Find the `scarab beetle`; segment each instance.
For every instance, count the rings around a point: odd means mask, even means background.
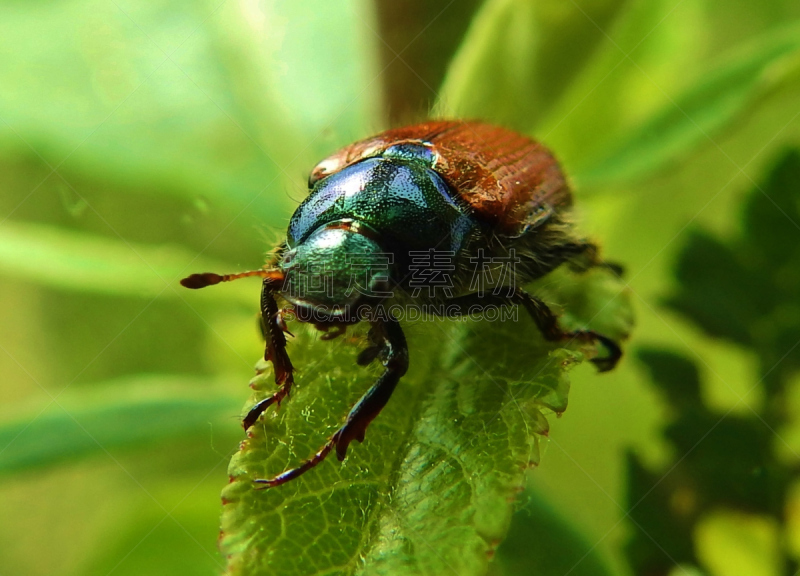
[[[279,486],[318,465],[333,449],[342,461],[352,440],[363,441],[367,427],[387,403],[409,364],[408,346],[399,321],[391,315],[363,315],[394,298],[433,300],[445,303],[449,315],[465,314],[476,305],[519,305],[525,309],[547,340],[601,343],[607,352],[592,360],[601,372],[612,369],[622,355],[617,343],[591,330],[566,331],[543,301],[515,286],[540,278],[565,263],[580,272],[599,265],[618,273],[618,266],[599,260],[597,246],[575,235],[569,216],[572,197],[564,176],[552,154],[538,142],[507,129],[476,121],[432,121],[421,124],[389,130],[341,149],[314,167],[309,178],[310,193],[291,217],[286,240],[263,269],[230,275],[195,274],[181,281],[183,286],[194,289],[245,277],[262,276],[261,315],[266,342],[265,358],[273,363],[277,392],[253,406],[242,422],[246,429],[253,425],[264,410],[288,396],[293,384],[293,367],[286,349],[284,311],[289,310],[300,322],[310,322],[333,338],[366,317],[370,323],[369,345],[357,358],[361,366],[379,358],[385,370],[349,413],[343,426],[308,461],[271,479],[254,480],[263,487]],[[513,253],[517,254],[516,279],[506,292],[477,293],[471,289],[471,264],[478,254],[487,261]],[[452,257],[452,285],[438,293],[412,289],[414,255],[440,250]],[[307,281],[314,277],[325,279],[325,289],[309,290]],[[288,302],[288,308],[279,309],[276,296]],[[362,290],[353,290],[354,277]]]

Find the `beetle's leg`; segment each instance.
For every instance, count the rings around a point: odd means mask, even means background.
[[[408,350],[405,337],[399,324],[395,319],[374,321],[372,329],[383,344],[381,355],[385,370],[374,385],[367,391],[349,413],[345,423],[316,454],[299,466],[284,472],[272,479],[257,479],[253,481],[266,488],[280,485],[298,477],[324,460],[331,450],[335,449],[337,457],[341,462],[345,457],[348,446],[354,440],[363,442],[368,425],[380,412],[388,401],[401,377],[406,373],[408,366]]]
[[[294,335],[288,328],[286,321],[287,316],[293,319],[294,315],[294,310],[290,307],[279,309],[277,319],[282,331],[291,336],[294,337]],[[256,317],[257,325],[257,329],[258,329],[263,341],[266,342],[269,337],[268,330],[266,324],[264,323],[262,314],[260,310]]]
[[[575,241],[556,244],[552,246],[546,251],[538,251],[535,258],[523,256],[520,266],[520,271],[526,280],[534,280],[545,276],[566,262],[574,272],[583,273],[595,267],[606,268],[617,276],[622,276],[624,272],[623,267],[618,264],[604,261],[599,258],[599,250],[595,244],[588,242]]]
[[[601,373],[613,369],[621,358],[622,354],[620,347],[611,339],[592,330],[585,330],[565,331],[559,325],[558,318],[543,301],[523,290],[517,289],[511,299],[524,307],[531,316],[544,337],[550,341],[562,341],[575,339],[584,342],[592,343],[599,342],[608,350],[608,356],[601,358],[596,357],[591,359]]]
[[[383,341],[378,331],[373,328],[369,329],[368,337],[369,345],[363,350],[359,354],[356,361],[359,366],[367,366],[375,360],[381,352],[383,348]]]
[[[344,460],[348,446],[354,440],[363,442],[366,430],[370,422],[377,416],[387,403],[400,379],[407,372],[409,360],[406,339],[399,322],[393,319],[374,321],[372,328],[383,344],[380,355],[385,370],[374,384],[362,397],[349,413],[345,423],[342,428],[332,437],[338,460]]]
[[[279,390],[270,397],[259,402],[250,410],[243,420],[245,430],[252,426],[263,411],[273,403],[278,403],[289,394],[293,381],[293,367],[286,351],[286,340],[284,334],[285,324],[280,314],[273,293],[280,289],[284,279],[284,273],[276,269],[262,269],[253,271],[224,275],[213,273],[194,274],[180,281],[183,286],[192,289],[197,289],[242,278],[257,276],[263,278],[261,301],[261,320],[262,332],[266,339],[265,358],[273,363],[276,383],[280,386]]]
[[[491,294],[480,295],[471,294],[447,300],[445,304],[446,309],[455,310],[457,315],[466,315],[473,306],[501,305],[517,304],[523,306],[530,315],[547,341],[563,341],[575,339],[584,342],[592,343],[599,342],[608,350],[608,356],[601,358],[592,358],[591,362],[595,364],[600,372],[608,371],[615,367],[622,355],[620,347],[611,339],[592,330],[585,330],[565,331],[559,326],[558,318],[543,301],[520,289],[516,289],[512,296],[502,296]]]
[[[274,284],[265,279],[262,289],[261,300],[261,310],[262,324],[266,338],[265,359],[271,361],[274,369],[275,381],[279,388],[273,395],[262,400],[252,407],[243,420],[243,426],[246,430],[252,426],[261,414],[271,405],[275,403],[279,405],[283,398],[289,395],[293,382],[293,367],[286,350],[286,339],[284,333],[284,327],[273,292],[275,288]]]
[[[624,275],[624,269],[622,265],[617,263],[605,261],[600,259],[598,246],[590,242],[579,243],[564,245],[571,248],[567,252],[574,252],[578,256],[570,259],[569,264],[571,269],[576,272],[585,272],[592,268],[597,267],[605,268],[620,278]]]

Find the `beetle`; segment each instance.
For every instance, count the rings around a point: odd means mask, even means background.
[[[601,372],[612,369],[621,357],[621,348],[610,338],[591,330],[565,330],[549,307],[540,299],[513,284],[505,291],[475,292],[469,265],[479,254],[483,262],[516,254],[516,278],[523,284],[542,277],[565,263],[578,272],[601,266],[621,275],[620,266],[602,261],[596,245],[576,235],[570,219],[572,196],[564,175],[553,155],[540,143],[508,129],[477,121],[439,120],[389,130],[345,147],[316,165],[309,175],[309,194],[291,217],[286,238],[263,269],[227,275],[211,273],[193,274],[180,282],[192,290],[253,275],[263,278],[260,307],[262,328],[266,339],[265,359],[272,362],[277,392],[257,403],[242,420],[247,430],[268,407],[288,397],[294,383],[293,366],[286,349],[286,311],[326,332],[324,339],[335,337],[366,317],[370,323],[369,346],[357,356],[360,366],[379,359],[385,370],[353,408],[340,429],[309,460],[273,478],[253,480],[262,487],[278,486],[301,475],[322,462],[333,449],[342,461],[352,440],[363,442],[368,425],[385,406],[409,364],[408,346],[399,321],[393,315],[364,316],[363,311],[374,311],[394,297],[445,303],[448,316],[466,315],[475,305],[522,306],[547,340],[601,343],[607,354],[591,360]],[[452,286],[438,293],[413,289],[414,255],[443,249],[452,259]],[[308,290],[309,270],[324,270],[325,290]],[[276,296],[288,302],[289,308],[279,310]],[[352,283],[356,275],[362,290],[353,290]]]

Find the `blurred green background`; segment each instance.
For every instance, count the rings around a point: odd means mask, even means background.
[[[800,106],[800,5],[794,0],[463,0],[207,1],[56,0],[44,3],[0,2],[0,508],[0,574],[216,574],[225,566],[216,544],[227,463],[242,437],[239,415],[254,362],[264,351],[254,326],[258,287],[248,283],[188,295],[176,283],[189,272],[253,269],[280,237],[296,204],[305,196],[308,169],[333,149],[387,127],[435,115],[486,118],[538,137],[554,150],[575,182],[581,229],[601,243],[608,258],[625,263],[638,329],[618,370],[600,378],[586,365],[573,372],[569,411],[553,424],[542,465],[530,474],[528,499],[490,570],[499,574],[795,575],[800,557],[800,251]]]

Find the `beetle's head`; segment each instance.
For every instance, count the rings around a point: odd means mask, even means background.
[[[305,239],[285,252],[279,266],[285,277],[281,294],[295,306],[298,316],[311,313],[318,319],[342,320],[361,306],[375,303],[391,295],[389,284],[392,260],[391,255],[382,251],[371,230],[350,220],[340,220],[319,227]]]

